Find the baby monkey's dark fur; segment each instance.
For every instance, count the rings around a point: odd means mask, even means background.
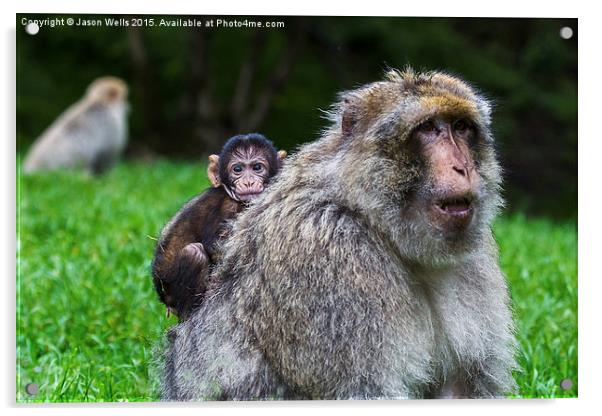
[[[263,191],[271,178],[278,172],[282,160],[286,155],[286,151],[277,151],[271,142],[259,134],[248,134],[231,137],[225,144],[219,156],[213,155],[209,156],[208,175],[213,187],[203,192],[188,202],[163,229],[157,246],[152,264],[153,283],[161,301],[166,305],[168,313],[173,312],[182,321],[188,318],[193,310],[200,305],[210,285],[209,278],[211,269],[217,260],[216,245],[229,234],[229,221],[246,208],[249,202]]]

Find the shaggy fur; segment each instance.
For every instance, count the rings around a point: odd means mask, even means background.
[[[223,244],[223,259],[214,273],[224,283],[188,321],[170,329],[162,396],[164,400],[259,399],[391,399],[437,397],[498,397],[512,391],[515,385],[510,371],[515,367],[513,329],[506,284],[497,262],[497,249],[489,227],[501,201],[499,196],[500,172],[491,142],[489,103],[464,82],[441,72],[418,74],[410,70],[388,73],[386,79],[344,94],[329,114],[333,124],[318,141],[304,146],[286,162],[278,179],[236,222],[230,238]],[[420,203],[430,191],[430,172],[408,142],[411,132],[423,121],[441,113],[469,118],[477,127],[479,142],[473,154],[481,180],[474,218],[462,237],[449,242],[428,221]]]

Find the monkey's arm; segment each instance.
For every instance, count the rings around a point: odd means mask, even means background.
[[[197,295],[204,290],[204,276],[207,266],[207,256],[194,225],[199,221],[197,209],[207,203],[207,194],[203,193],[190,201],[176,213],[163,229],[155,250],[152,266],[153,282],[159,298],[167,307],[168,313],[172,311],[180,318],[187,314],[186,310],[191,308]]]
[[[493,238],[490,234],[483,245],[481,250],[457,270],[454,281],[454,289],[446,293],[445,300],[438,298],[438,303],[449,302],[445,305],[454,305],[458,315],[454,316],[447,315],[440,318],[450,327],[461,325],[479,332],[478,341],[473,341],[471,347],[456,347],[458,351],[465,350],[464,357],[454,371],[447,376],[436,397],[443,398],[483,398],[504,397],[517,389],[511,372],[517,368],[514,357],[517,346],[514,335],[514,328],[510,311],[510,299],[505,278],[497,262],[498,255]],[[478,305],[478,309],[467,305]],[[456,294],[450,297],[450,292]],[[462,317],[463,323],[458,317]],[[448,306],[447,310],[453,309]]]
[[[160,255],[155,256],[157,267],[153,267],[153,278],[155,287],[161,300],[167,307],[168,313],[173,312],[182,320],[187,319],[193,309],[201,303],[206,289],[209,270],[209,260],[202,243],[189,243],[174,254],[170,261],[166,261]],[[158,264],[163,260],[163,270]]]
[[[511,310],[511,300],[506,279],[499,265],[499,253],[493,236],[490,231],[487,236],[487,249],[482,250],[478,258],[470,266],[476,281],[481,283],[482,298],[488,306],[488,311],[483,313],[487,323],[484,338],[487,342],[485,357],[473,367],[469,374],[474,375],[470,380],[473,394],[477,397],[503,397],[518,390],[512,372],[519,369],[515,356],[518,346],[515,336],[516,329],[513,322]]]
[[[490,355],[480,361],[465,365],[463,369],[459,370],[454,374],[449,375],[434,397],[444,399],[487,398],[504,398],[509,394],[515,392],[517,387],[511,373],[516,367],[507,365],[514,360],[512,356],[494,356],[503,347],[509,345],[501,340],[502,342],[493,347],[490,351]]]
[[[196,305],[201,303],[206,287],[207,277],[210,260],[205,247],[212,242],[202,236],[206,233],[213,233],[214,224],[211,220],[211,214],[215,212],[215,206],[219,204],[220,195],[214,191],[209,190],[192,199],[177,213],[163,229],[156,249],[152,265],[153,283],[161,301],[181,319],[185,319]]]

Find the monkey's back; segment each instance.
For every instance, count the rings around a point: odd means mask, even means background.
[[[84,99],[69,108],[50,125],[34,143],[24,161],[23,168],[26,173],[42,170],[52,170],[61,168],[72,169],[84,168],[93,171],[102,171],[106,163],[111,163],[117,155],[121,153],[127,142],[127,130],[126,111],[121,104],[115,104],[111,107],[102,103],[90,103]]]
[[[242,218],[238,232],[248,236],[240,251],[247,247],[257,247],[257,252],[245,251],[231,264],[227,258],[218,274],[252,265],[242,273],[239,296],[237,318],[248,326],[247,331],[285,382],[299,397],[322,398],[354,397],[358,398],[393,397],[407,397],[420,393],[411,390],[423,380],[430,380],[429,365],[418,366],[408,371],[408,363],[428,363],[435,343],[428,306],[420,292],[407,281],[408,272],[394,259],[387,256],[387,241],[375,233],[366,233],[366,220],[347,207],[315,197],[324,194],[324,190],[314,189],[302,198],[273,200]],[[403,338],[421,339],[420,348],[398,343]],[[419,317],[410,321],[401,321],[406,315]]]

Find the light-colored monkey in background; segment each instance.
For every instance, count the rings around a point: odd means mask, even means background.
[[[127,118],[129,107],[127,100],[128,88],[126,83],[117,77],[105,76],[94,80],[87,89],[85,96],[70,107],[53,122],[36,140],[30,149],[23,163],[23,172],[28,173],[60,169],[83,169],[93,174],[101,174],[113,166],[125,148],[127,141]]]

